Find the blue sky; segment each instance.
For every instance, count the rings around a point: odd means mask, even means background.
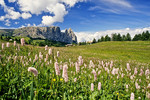
[[[63,30],[66,28],[71,28],[76,32],[85,32],[89,33],[90,32],[94,32],[112,30],[117,30],[129,28],[131,29],[144,28],[150,27],[150,1],[148,0],[0,0],[0,28],[16,28],[28,26],[59,26]]]

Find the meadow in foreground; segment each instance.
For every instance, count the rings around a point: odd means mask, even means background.
[[[71,100],[124,100],[150,100],[150,65],[148,62],[149,48],[149,43],[145,42],[143,44],[144,46],[139,47],[139,49],[132,48],[128,48],[130,44],[125,46],[128,52],[124,50],[121,52],[125,55],[127,52],[133,60],[132,60],[123,56],[120,56],[120,60],[115,58],[119,53],[113,49],[111,50],[114,55],[114,59],[109,51],[110,47],[105,47],[99,52],[103,53],[103,56],[99,56],[102,55],[98,53],[98,49],[92,49],[97,45],[92,45],[85,47],[80,46],[65,48],[52,48],[45,46],[45,48],[36,47],[30,46],[25,46],[23,42],[21,45],[14,43],[15,44],[4,43],[0,42],[0,73],[0,99],[23,99],[40,100],[47,99],[51,100],[53,99],[57,100],[61,99],[66,100],[66,99]],[[135,52],[139,52],[139,54],[133,54],[138,58],[135,60],[131,53],[133,49]],[[143,54],[147,58],[140,56],[141,52],[139,50],[141,49],[145,50]],[[103,47],[104,43],[100,45]],[[107,59],[106,54],[108,57]]]

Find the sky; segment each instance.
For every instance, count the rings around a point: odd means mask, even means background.
[[[30,26],[37,26],[41,27],[54,26],[58,26],[63,30],[70,28],[74,31],[77,36],[78,40],[78,42],[83,41],[90,41],[94,38],[99,39],[101,36],[110,35],[113,33],[118,33],[125,34],[128,32],[130,33],[132,37],[136,34],[141,32],[144,31],[149,30],[150,32],[150,1],[148,0],[0,0],[0,28],[18,28]]]

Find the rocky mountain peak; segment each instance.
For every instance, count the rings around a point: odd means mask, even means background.
[[[12,32],[14,33],[13,36],[20,36],[25,37],[38,38],[51,40],[63,42],[68,43],[77,43],[77,38],[75,34],[74,33],[70,27],[68,30],[66,28],[65,32],[61,32],[60,27],[56,26],[51,26],[49,27],[25,27],[17,29],[16,29]]]

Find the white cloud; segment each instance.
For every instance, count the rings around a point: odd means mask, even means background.
[[[71,7],[72,7],[78,2],[82,2],[87,0],[60,0],[65,3]]]
[[[16,0],[7,0],[11,3],[17,2],[16,1]]]
[[[7,14],[4,16],[0,16],[0,21],[4,21],[6,19],[10,19],[15,20],[19,18],[20,17],[20,13],[15,11],[14,7],[10,7],[6,6],[5,2],[3,1],[5,0],[0,0],[0,6],[1,4],[4,9],[4,12]],[[7,24],[6,23],[6,25],[7,25]]]
[[[68,7],[65,5],[69,5],[69,7],[73,7],[77,2],[82,2],[87,0],[43,0],[45,1],[41,0],[18,0],[18,3],[20,7],[20,10],[24,12],[31,12],[29,13],[38,15],[44,12],[48,13],[50,14],[42,16],[42,21],[40,25],[44,25],[48,26],[51,25],[56,22],[63,22],[64,18],[64,17],[68,12],[66,8]]]
[[[101,31],[93,33],[89,32],[75,32],[76,36],[77,36],[78,42],[88,41],[92,41],[94,38],[98,40],[100,38],[102,37],[100,36],[106,36],[107,35],[111,36],[111,34],[116,33],[120,33],[122,35],[127,35],[125,34],[130,33],[131,37],[133,38],[135,34],[140,34],[144,31],[148,31],[146,30],[150,31],[150,27],[145,27],[147,28],[143,28],[131,29],[129,28],[117,30],[111,30]]]
[[[88,9],[91,10],[99,10],[101,12],[106,12],[104,13],[109,12],[117,14],[121,14],[124,13],[125,14],[131,12],[137,12],[137,10],[135,8],[129,1],[125,0],[90,0],[95,3],[96,6],[93,6]]]
[[[51,25],[55,22],[63,22],[64,19],[63,18],[68,12],[66,10],[64,5],[62,4],[57,3],[56,6],[51,9],[51,12],[55,13],[54,14],[54,16],[43,16],[42,19],[42,24],[47,25],[45,26]]]
[[[21,17],[24,19],[27,19],[33,16],[31,15],[34,14],[38,15],[43,13],[43,12],[48,14],[43,16],[42,15],[42,20],[40,25],[44,25],[48,26],[51,25],[56,22],[63,22],[64,20],[64,16],[68,13],[67,8],[70,7],[70,8],[74,6],[76,3],[85,1],[87,0],[43,0],[45,1],[41,0],[8,0],[10,4],[11,3],[17,2],[15,3],[19,6],[19,10],[21,11],[15,11],[14,7],[10,7],[6,6],[5,2],[3,1],[5,0],[0,0],[0,6],[1,4],[4,9],[5,14],[6,13],[4,16],[0,16],[0,21],[3,21],[9,19],[15,20]],[[20,13],[21,12],[23,13]]]
[[[15,22],[16,25],[20,23],[19,22]]]
[[[8,20],[4,21],[7,22],[5,24],[6,26],[10,26],[10,21]]]
[[[102,2],[110,4],[117,6],[125,7],[132,8],[132,5],[128,2],[125,0],[101,0]]]
[[[22,13],[22,15],[21,15],[23,19],[27,19],[33,16],[29,13]]]
[[[4,16],[0,16],[0,21],[4,21],[5,17]]]

